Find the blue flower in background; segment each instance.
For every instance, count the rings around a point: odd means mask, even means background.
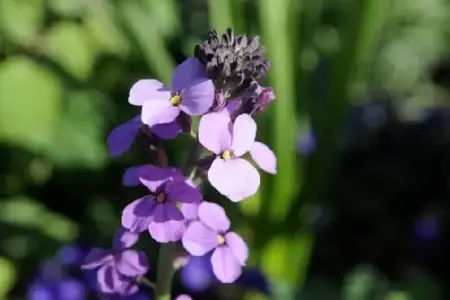
[[[210,260],[211,253],[200,257],[190,257],[189,261],[181,270],[181,280],[184,286],[191,292],[202,292],[213,286],[220,284],[220,283],[215,277],[212,271],[212,266]],[[263,273],[259,270],[255,268],[246,268],[236,283],[245,289],[255,290],[268,295],[270,290],[270,286],[269,282]]]
[[[306,156],[312,155],[311,154],[315,151],[316,147],[316,139],[314,134],[312,130],[310,128],[299,133],[296,138],[296,152]]]
[[[206,291],[212,284],[219,282],[215,278],[213,273],[211,264],[210,259],[210,254],[205,255],[197,257],[190,257],[189,261],[181,270],[181,278],[183,285],[191,291],[196,292]]]
[[[83,257],[83,251],[79,246],[72,245],[62,247],[54,259],[45,261],[44,261],[40,267],[36,277],[29,287],[27,297],[28,300],[82,300],[87,299],[88,295],[85,283],[66,274],[64,267],[78,264],[79,258]]]
[[[417,220],[416,221],[414,226],[417,237],[423,240],[428,240],[430,241],[434,239],[438,236],[439,232],[439,224],[438,220],[435,216],[431,215],[427,215],[423,217],[422,217]]]

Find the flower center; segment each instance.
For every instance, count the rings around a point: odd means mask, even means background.
[[[181,209],[182,207],[182,202],[177,201],[175,204],[178,209]]]
[[[218,245],[222,245],[226,242],[225,241],[224,237],[220,234],[218,234],[217,237],[217,241]]]
[[[227,160],[231,159],[233,156],[233,154],[231,150],[225,150],[222,154],[222,156],[221,154],[222,159]]]
[[[160,192],[156,197],[156,201],[159,203],[163,203],[165,202],[167,197],[165,193],[164,192]]]
[[[169,98],[169,102],[174,106],[176,106],[180,105],[182,99],[180,95],[174,95]]]

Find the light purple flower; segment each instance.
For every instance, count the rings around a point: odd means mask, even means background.
[[[193,300],[193,298],[188,295],[184,294],[182,294],[178,296],[174,299],[177,300]]]
[[[199,203],[202,199],[202,195],[198,189],[188,184],[180,172],[174,168],[160,168],[151,165],[147,165],[139,168],[139,176],[140,180],[150,191],[149,195],[143,197],[138,199],[126,206],[122,213],[122,226],[134,232],[142,232],[148,229],[151,236],[157,241],[161,243],[173,242],[180,239],[185,230],[185,218],[179,207],[183,203]]]
[[[124,123],[119,125],[113,129],[107,138],[107,143],[110,156],[115,157],[120,155],[127,151],[131,146],[134,141],[138,135],[143,125],[140,116],[137,116],[132,119],[127,121]],[[162,139],[173,139],[182,131],[180,126],[177,120],[166,124],[159,124],[152,127],[148,127],[148,130],[153,133],[157,136]]]
[[[270,173],[276,173],[276,158],[272,151],[265,145],[255,141],[257,126],[255,122],[249,114],[242,114],[237,117],[233,124],[228,113],[225,110],[221,112],[205,114],[201,119],[199,125],[199,141],[206,148],[217,155],[208,171],[208,180],[219,192],[235,202],[240,201],[256,193],[260,184],[260,177],[258,171],[246,160],[240,157],[249,151],[255,162],[264,170]]]
[[[128,249],[126,249],[135,244],[138,238],[138,234],[121,228],[117,230],[113,243],[113,248],[109,250],[98,248],[93,248],[87,256],[84,263],[81,267],[86,270],[96,270],[96,284],[99,291],[106,294],[119,295],[125,296],[133,294],[138,291],[138,286],[134,283],[134,278],[144,275],[149,270],[149,265],[144,253]]]
[[[182,243],[185,249],[193,256],[201,256],[213,250],[211,261],[214,274],[222,283],[231,283],[238,279],[240,275],[248,257],[248,248],[244,240],[237,234],[229,230],[230,226],[230,222],[223,208],[217,204],[205,201],[200,204],[198,213],[199,215],[199,221],[195,221],[190,224],[182,238]]]
[[[206,113],[213,104],[215,89],[213,83],[207,76],[205,68],[196,58],[191,57],[182,62],[175,70],[172,79],[172,90],[170,90],[159,81],[154,79],[147,79],[141,80],[134,84],[130,91],[129,102],[134,105],[142,106],[142,122],[150,126],[158,124],[170,123],[177,118],[181,111],[192,116],[198,116]]]

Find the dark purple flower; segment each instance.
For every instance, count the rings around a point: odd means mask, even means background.
[[[164,243],[176,241],[180,239],[185,229],[185,218],[179,207],[184,203],[198,203],[202,200],[202,196],[199,190],[187,183],[183,176],[177,169],[171,168],[160,168],[150,165],[140,167],[139,172],[140,181],[149,189],[150,194],[136,200],[125,207],[122,214],[122,226],[134,232],[141,232],[148,230],[153,238],[159,242]]]
[[[133,294],[138,291],[138,287],[134,280],[136,277],[144,275],[149,269],[148,263],[144,253],[128,249],[130,247],[135,244],[138,238],[138,234],[122,229],[117,230],[113,243],[113,248],[109,250],[98,248],[93,248],[86,258],[82,268],[88,270],[96,269],[96,280],[97,288],[101,293],[108,294],[125,296]]]
[[[154,79],[149,79],[141,80],[134,84],[130,91],[129,102],[134,105],[142,106],[142,111],[141,118],[143,123],[152,126],[159,124],[169,123],[173,121],[183,112],[191,116],[198,116],[206,113],[213,104],[215,89],[212,81],[207,78],[206,72],[204,66],[195,58],[190,57],[183,62],[175,69],[172,79],[172,90],[170,90],[159,81]]]
[[[107,143],[110,155],[110,156],[115,157],[121,155],[129,149],[141,130],[146,127],[150,133],[152,133],[162,139],[172,139],[176,137],[181,131],[181,127],[177,120],[169,123],[164,124],[160,124],[150,127],[143,125],[141,121],[141,116],[139,115],[130,120],[129,120],[124,123],[119,125],[112,130],[107,139]]]
[[[248,257],[248,249],[244,240],[237,234],[229,230],[230,226],[230,222],[223,208],[215,203],[205,201],[200,204],[198,212],[199,217],[199,221],[193,221],[188,227],[182,239],[182,243],[185,249],[193,256],[202,256],[213,250],[211,261],[214,274],[222,283],[230,283],[238,279],[240,275]]]

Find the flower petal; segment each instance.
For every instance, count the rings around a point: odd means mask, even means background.
[[[121,289],[123,283],[119,275],[116,271],[113,264],[107,264],[100,268],[97,273],[97,280],[98,288],[101,292],[106,293],[114,293]]]
[[[172,242],[180,240],[185,230],[185,222],[184,217],[180,210],[173,204],[169,203],[166,203],[157,205],[154,214],[154,218],[149,226],[149,230],[151,237],[158,242],[163,243]]]
[[[208,171],[208,179],[213,186],[223,195],[227,197],[234,202],[238,202],[256,193],[260,184],[260,177],[258,172],[249,162],[244,159],[240,158],[231,159],[226,161],[216,157]]]
[[[172,90],[177,91],[184,89],[189,88],[192,84],[200,79],[208,78],[205,67],[197,58],[193,57],[189,57],[176,67],[173,73],[172,80]]]
[[[229,100],[225,108],[226,110],[230,115],[237,111],[241,105],[242,104],[242,100],[239,98],[235,99],[233,99]]]
[[[150,131],[160,138],[166,140],[173,139],[183,130],[177,121],[177,120],[174,121],[169,123],[161,124],[156,125],[150,128]]]
[[[137,242],[139,238],[139,234],[135,232],[133,232],[124,228],[121,227],[116,230],[115,235],[113,239],[113,249],[118,250],[120,250],[128,248],[132,246]]]
[[[184,218],[188,221],[192,221],[198,219],[198,210],[199,204],[197,203],[183,203],[180,209],[183,214]]]
[[[210,113],[205,115],[200,119],[198,132],[199,142],[207,149],[215,154],[219,154],[223,151],[227,150],[231,144],[231,120],[229,115],[225,112],[218,112],[216,113]]]
[[[202,256],[204,255],[213,249],[218,246],[217,236],[217,232],[207,227],[202,223],[198,221],[193,221],[188,227],[185,232],[182,238],[182,242],[183,246],[191,255],[196,256]]]
[[[230,221],[226,214],[224,209],[219,205],[215,203],[211,202],[203,201],[199,206],[198,212],[199,220],[204,224],[213,230],[218,233],[225,233],[230,227]]]
[[[134,166],[136,167],[131,167],[127,168],[123,175],[122,180],[122,185],[128,187],[137,186],[141,184],[141,182],[139,178],[139,174],[141,167],[142,166]]]
[[[153,165],[145,165],[140,167],[139,176],[140,180],[149,190],[153,192],[157,192],[158,188],[164,183],[169,180],[173,180],[179,178],[184,178],[182,174],[178,169],[170,167],[166,168],[160,168]]]
[[[255,140],[257,127],[256,123],[250,115],[246,114],[240,114],[236,119],[233,126],[232,141],[231,148],[235,156],[240,156],[244,154],[249,151]]]
[[[148,229],[148,227],[151,222],[152,221],[156,204],[153,196],[146,196],[141,198],[134,201],[125,207],[122,213],[121,221],[123,227],[131,231],[136,232],[142,232]]]
[[[121,155],[129,149],[136,138],[139,132],[141,124],[140,116],[138,116],[119,125],[113,129],[107,138],[107,144],[110,156],[115,157]]]
[[[202,199],[202,195],[198,188],[192,186],[188,184],[184,178],[180,178],[167,183],[165,190],[168,197],[168,201],[176,202],[189,203],[199,203]]]
[[[151,127],[160,124],[169,123],[175,120],[178,116],[180,112],[179,107],[174,106],[169,102],[170,94],[168,94],[166,98],[153,99],[144,103],[142,106],[142,110],[141,119],[143,123]]]
[[[129,277],[135,277],[146,274],[149,268],[147,259],[144,253],[139,251],[129,250],[124,250],[119,256],[116,261],[116,268],[119,274]]]
[[[241,266],[234,256],[231,250],[226,246],[222,246],[215,249],[212,255],[211,260],[213,271],[216,277],[223,283],[231,283],[237,280],[241,274],[242,270]]]
[[[188,88],[183,91],[182,96],[182,101],[180,105],[180,109],[189,115],[193,116],[197,116],[201,115],[205,113],[210,109],[212,105],[214,100],[215,88],[212,80],[205,78],[196,81]]]
[[[193,298],[186,294],[182,294],[178,296],[174,299],[177,300],[193,300]]]
[[[275,155],[273,151],[266,145],[260,142],[254,142],[250,150],[250,154],[252,158],[260,168],[268,173],[273,174],[277,174],[277,160]]]
[[[128,102],[133,105],[142,106],[146,102],[150,100],[157,99],[169,99],[170,95],[170,91],[164,86],[164,84],[157,80],[153,79],[145,79],[137,81],[130,90]]]
[[[92,248],[86,257],[85,256],[84,262],[81,266],[82,269],[86,269],[88,270],[97,268],[107,263],[108,261],[112,259],[112,256],[110,252],[104,249],[100,248]]]
[[[243,240],[241,236],[234,232],[227,232],[224,237],[226,244],[230,249],[234,255],[237,261],[243,266],[245,265],[248,258],[248,247],[244,240]]]

